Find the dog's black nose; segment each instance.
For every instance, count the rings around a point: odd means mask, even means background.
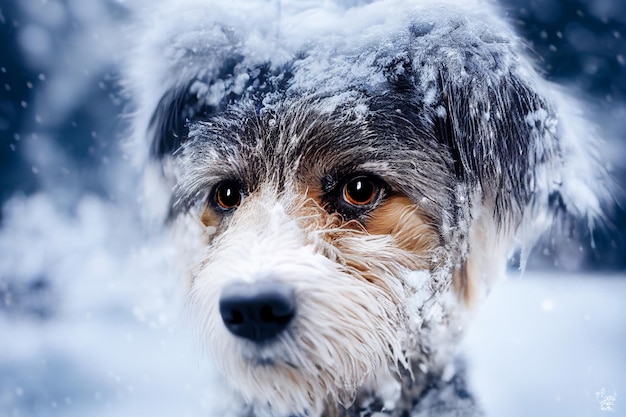
[[[223,322],[229,331],[236,336],[248,339],[255,342],[261,342],[275,337],[286,328],[295,315],[295,301],[293,289],[289,284],[273,281],[250,283],[234,283],[224,288],[221,295],[219,307]]]

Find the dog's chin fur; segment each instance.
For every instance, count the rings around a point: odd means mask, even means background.
[[[181,262],[189,290],[189,303],[203,340],[236,398],[216,415],[245,417],[353,416],[375,403],[377,412],[398,416],[427,405],[436,380],[459,382],[450,371],[457,342],[468,319],[496,279],[504,274],[509,255],[521,247],[523,260],[537,238],[561,213],[598,219],[608,192],[606,176],[595,159],[594,140],[586,123],[575,114],[575,102],[539,77],[524,56],[524,49],[491,3],[475,0],[468,3],[394,0],[351,8],[325,2],[310,8],[286,1],[280,10],[268,2],[230,2],[228,8],[212,0],[171,1],[147,15],[128,65],[128,87],[136,103],[131,133],[138,158],[146,168],[147,200],[178,235]],[[223,289],[234,282],[252,283],[275,281],[288,284],[294,291],[296,314],[288,328],[270,341],[254,342],[231,334],[221,319],[219,305]],[[342,198],[342,185],[361,174],[376,184],[374,199],[359,207]],[[216,187],[228,180],[241,186],[242,197],[235,207],[221,210],[216,203]]]

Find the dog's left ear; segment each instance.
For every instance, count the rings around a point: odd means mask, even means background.
[[[587,217],[589,221],[604,218],[603,206],[610,203],[612,181],[600,161],[598,149],[599,140],[592,121],[585,117],[578,100],[541,78],[526,61],[507,59],[512,65],[500,64],[492,60],[493,67],[466,66],[460,75],[445,67],[440,68],[438,86],[441,96],[439,105],[444,111],[438,111],[435,126],[437,136],[448,146],[453,157],[455,174],[463,183],[480,186],[483,200],[491,200],[495,214],[494,218],[519,224],[522,220],[529,222],[528,217],[569,213],[577,217]]]
[[[475,74],[469,68],[466,75],[454,74],[444,66],[439,73],[438,88],[441,93],[440,108],[435,126],[437,136],[448,146],[453,158],[454,170],[457,177],[472,188],[479,186],[484,198],[493,201],[496,219],[506,219],[511,215],[518,217],[531,198],[546,197],[553,192],[557,192],[561,180],[558,165],[561,161],[561,147],[557,125],[557,116],[553,105],[529,81],[524,79],[511,68],[500,71],[475,68]]]

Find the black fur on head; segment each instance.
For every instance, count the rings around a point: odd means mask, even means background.
[[[175,152],[186,140],[189,132],[188,125],[191,121],[207,120],[227,110],[229,106],[244,98],[253,100],[260,111],[265,94],[284,91],[290,76],[288,68],[282,68],[278,70],[272,70],[269,64],[261,65],[249,70],[243,86],[235,86],[235,71],[243,59],[239,56],[227,60],[223,65],[216,80],[198,78],[166,91],[160,100],[150,119],[150,131],[155,133],[151,148],[151,156],[155,158],[162,158]],[[212,88],[223,89],[224,93],[220,100],[214,103],[208,103],[204,97]]]
[[[484,33],[463,32],[465,23],[448,21],[443,28],[414,21],[400,35],[392,37],[395,45],[382,47],[373,54],[369,48],[355,55],[322,56],[319,51],[303,51],[290,61],[276,68],[269,62],[247,68],[240,54],[225,59],[214,79],[192,79],[165,92],[154,111],[150,122],[154,137],[151,148],[153,157],[162,158],[174,154],[188,140],[190,123],[223,118],[256,117],[264,112],[293,111],[295,103],[302,104],[302,99],[338,96],[345,94],[359,96],[363,101],[353,100],[332,110],[330,123],[333,129],[344,129],[340,122],[359,105],[365,104],[378,117],[365,117],[369,124],[376,119],[379,124],[395,120],[395,131],[404,124],[416,127],[420,135],[402,138],[418,148],[423,147],[442,154],[446,167],[467,190],[480,189],[484,198],[492,201],[496,219],[513,218],[519,223],[523,209],[533,198],[554,199],[559,193],[559,179],[547,180],[537,178],[537,170],[549,170],[559,164],[560,147],[553,106],[542,96],[517,60],[510,41]],[[354,77],[350,79],[324,79],[317,85],[300,85],[294,76],[311,71],[306,67],[310,60],[331,59],[339,66],[369,63],[365,74],[380,75],[380,82]],[[456,186],[444,183],[448,196],[437,204],[440,209],[450,208],[450,201],[470,197],[454,195]],[[256,115],[228,111],[245,101]],[[453,41],[439,39],[435,29],[461,38]],[[420,170],[420,176],[440,175],[434,171]],[[387,149],[388,157],[393,158],[393,149]],[[227,134],[213,139],[226,140]],[[218,93],[219,101],[209,98]],[[394,147],[392,141],[385,146]]]

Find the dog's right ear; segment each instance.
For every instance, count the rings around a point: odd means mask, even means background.
[[[198,89],[193,87],[199,85],[200,81],[195,80],[186,84],[173,87],[164,93],[160,99],[150,118],[146,133],[150,141],[150,158],[161,159],[172,154],[181,146],[188,136],[188,122],[192,120],[206,119],[215,111],[214,107],[207,104],[205,98],[200,96]]]
[[[160,96],[153,99],[154,104],[143,134],[147,135],[149,141],[150,157],[159,160],[175,153],[186,140],[188,136],[188,126],[190,122],[200,120],[207,120],[213,115],[225,109],[230,102],[239,98],[247,86],[239,79],[245,70],[239,67],[244,58],[240,55],[236,54],[231,56],[215,57],[223,59],[215,67],[214,71],[207,73],[200,68],[190,74],[189,79],[184,79],[164,89]],[[174,79],[181,75],[172,73],[167,75]],[[243,80],[249,80],[248,76],[244,73]],[[159,86],[154,86],[157,91]]]
[[[187,140],[189,132],[189,124],[194,121],[207,121],[212,117],[225,111],[229,105],[245,97],[254,102],[259,100],[267,93],[273,91],[285,91],[291,75],[288,64],[273,70],[269,63],[259,63],[253,66],[246,65],[243,55],[236,54],[225,59],[210,76],[197,77],[168,89],[158,99],[147,123],[146,133],[149,140],[150,155],[152,159],[160,160],[175,153]]]
[[[139,156],[138,165],[143,165],[150,160],[161,160],[175,153],[187,139],[189,121],[206,119],[219,110],[228,100],[232,100],[230,93],[241,93],[244,87],[247,69],[243,61],[247,53],[242,46],[247,33],[241,29],[244,25],[237,23],[242,17],[227,15],[229,22],[216,22],[212,10],[203,2],[190,3],[187,9],[181,10],[177,2],[169,2],[145,18],[145,22],[138,24],[135,45],[126,58],[124,81],[127,92],[132,99],[131,120],[133,154]]]
[[[139,155],[138,166],[150,160],[161,160],[175,153],[187,139],[189,122],[206,119],[225,108],[226,104],[237,99],[234,95],[246,94],[246,90],[255,78],[258,83],[263,74],[255,70],[267,63],[269,46],[258,41],[270,38],[276,30],[273,20],[276,14],[276,8],[272,3],[235,0],[228,2],[206,0],[162,1],[159,6],[151,9],[138,11],[139,18],[132,34],[134,47],[127,52],[125,67],[124,82],[134,108],[131,120],[133,155]]]

